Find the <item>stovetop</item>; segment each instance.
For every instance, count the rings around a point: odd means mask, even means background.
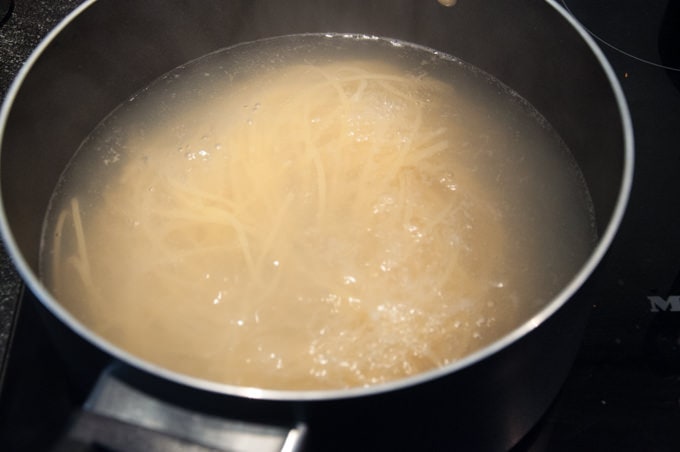
[[[680,3],[673,0],[565,0],[561,1],[597,37],[623,87],[632,115],[636,145],[636,163],[633,192],[620,232],[595,276],[596,299],[578,358],[558,398],[542,420],[513,452],[532,451],[614,450],[619,451],[680,451],[680,250],[680,70]],[[58,437],[65,423],[65,415],[82,401],[67,397],[68,384],[59,371],[61,364],[41,327],[34,301],[22,296],[22,284],[4,250],[0,250],[0,448],[8,450],[39,450]],[[29,53],[55,24],[81,2],[76,0],[0,0],[0,92],[2,96]],[[9,18],[2,19],[7,5],[11,8]]]

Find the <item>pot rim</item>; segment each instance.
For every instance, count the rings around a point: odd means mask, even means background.
[[[543,0],[567,21],[589,47],[603,69],[615,96],[623,129],[624,158],[620,187],[615,207],[604,232],[590,256],[579,271],[557,295],[538,312],[511,331],[495,341],[467,356],[442,367],[423,372],[412,376],[368,387],[321,390],[280,390],[232,385],[210,381],[176,372],[137,357],[92,332],[58,303],[41,282],[22,255],[11,231],[6,215],[3,200],[0,196],[0,230],[9,254],[26,284],[46,308],[73,331],[114,358],[157,376],[185,386],[216,393],[254,399],[288,401],[330,400],[368,396],[399,390],[438,379],[471,366],[503,350],[542,324],[567,302],[586,281],[600,262],[608,249],[622,221],[632,186],[634,161],[634,142],[631,116],[621,86],[604,54],[586,29],[556,0]],[[84,11],[98,0],[87,0],[65,17],[41,42],[26,61],[8,90],[0,111],[0,146],[11,107],[23,81],[35,63],[58,34],[67,27]]]

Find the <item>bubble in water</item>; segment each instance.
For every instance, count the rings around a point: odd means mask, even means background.
[[[415,241],[418,242],[425,236],[418,226],[411,224],[407,224],[404,226],[408,232],[410,232]]]
[[[439,184],[450,191],[456,191],[458,187],[454,180],[453,174],[449,173],[445,173],[447,174],[442,175],[439,180]]]
[[[395,264],[395,262],[389,259],[387,259],[382,261],[380,265],[380,269],[384,272],[390,272]]]
[[[107,156],[105,157],[103,161],[104,165],[108,166],[108,165],[116,163],[120,160],[120,154],[114,150],[112,149],[107,152]]]
[[[213,299],[212,303],[215,305],[219,304],[222,300],[223,295],[222,291],[219,291],[215,297]]]

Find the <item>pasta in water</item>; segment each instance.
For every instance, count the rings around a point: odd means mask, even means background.
[[[212,54],[170,72],[113,112],[87,139],[63,175],[47,215],[41,261],[43,279],[56,298],[79,320],[109,341],[139,357],[178,372],[222,383],[284,390],[340,388],[378,384],[444,366],[501,337],[542,306],[565,285],[591,249],[593,237],[587,192],[568,154],[541,117],[505,88],[499,97],[499,85],[454,59],[399,42],[365,37],[303,35],[252,43]],[[569,230],[570,243],[559,243],[564,230]]]

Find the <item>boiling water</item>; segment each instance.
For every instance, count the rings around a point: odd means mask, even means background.
[[[448,364],[503,336],[538,310],[562,289],[583,263],[594,243],[590,203],[582,178],[561,140],[527,103],[491,77],[451,57],[401,42],[364,36],[302,35],[245,44],[203,57],[169,73],[128,100],[101,123],[84,142],[60,180],[46,218],[41,259],[42,278],[54,295],[73,315],[102,337],[142,358],[181,373],[228,384],[285,389],[339,388],[378,384]]]

